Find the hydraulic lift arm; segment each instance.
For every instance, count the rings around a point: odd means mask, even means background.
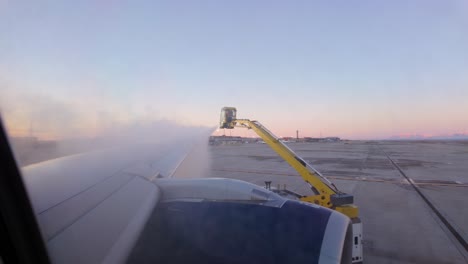
[[[237,110],[233,107],[224,107],[221,112],[220,124],[220,128],[229,129],[236,127],[242,127],[253,130],[262,140],[291,166],[295,169],[309,186],[315,195],[300,197],[300,200],[320,205],[340,212],[346,215],[352,220],[353,226],[354,245],[353,250],[353,263],[362,262],[362,225],[358,215],[358,207],[353,204],[354,200],[353,196],[339,191],[337,187],[310,165],[296,154],[278,138],[271,132],[257,121],[252,121],[248,119],[236,119]]]
[[[291,166],[297,171],[304,180],[311,188],[315,195],[301,197],[300,200],[316,204],[339,211],[351,218],[358,217],[358,210],[357,206],[353,205],[353,196],[339,191],[337,187],[301,158],[297,155],[287,146],[282,142],[271,132],[257,121],[253,121],[246,119],[235,119],[236,112],[235,108],[224,107],[222,112],[220,128],[232,129],[235,127],[243,127],[254,130],[264,141],[271,148]]]

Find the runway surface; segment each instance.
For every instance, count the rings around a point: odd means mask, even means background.
[[[468,263],[468,253],[466,249],[468,236],[468,141],[343,141],[332,143],[291,143],[287,145],[331,180],[343,191],[355,195],[355,204],[359,206],[361,218],[364,224],[364,251],[365,263]],[[272,186],[289,189],[302,194],[312,194],[301,177],[286,163],[264,144],[232,145],[210,146],[212,161],[209,177],[223,177],[240,179],[263,186],[265,181],[272,181]]]

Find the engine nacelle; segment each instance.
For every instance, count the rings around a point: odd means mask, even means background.
[[[350,218],[340,213],[320,206],[298,201],[286,199],[270,191],[246,182],[229,179],[190,179],[186,180],[162,179],[157,183],[160,188],[162,196],[160,201],[143,232],[129,260],[132,263],[146,262],[161,263],[332,263],[351,263],[352,256],[352,228]]]

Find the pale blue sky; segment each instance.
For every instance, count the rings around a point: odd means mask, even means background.
[[[320,133],[351,138],[376,138],[402,134],[436,135],[468,132],[468,3],[464,1],[200,1],[4,1],[0,2],[0,80],[6,95],[20,100],[15,104],[3,103],[5,119],[24,120],[23,124],[11,121],[20,131],[28,122],[28,112],[38,112],[34,104],[15,109],[23,104],[18,93],[46,97],[42,103],[52,102],[73,109],[73,115],[88,115],[80,119],[84,128],[98,115],[121,121],[136,119],[170,119],[190,124],[216,125],[221,106],[237,106],[240,116],[261,120],[279,135],[294,135],[297,128],[306,136],[316,136]]]

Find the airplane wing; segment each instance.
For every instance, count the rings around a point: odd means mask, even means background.
[[[240,180],[207,178],[193,179],[170,178],[192,147],[191,141],[181,143],[137,144],[130,147],[115,148],[70,156],[48,161],[23,168],[24,180],[51,260],[55,263],[263,263],[350,263],[351,236],[349,218],[337,212],[322,207],[286,199],[261,187]]]
[[[160,195],[160,189],[150,181],[158,177],[170,177],[190,149],[190,141],[174,144],[140,144],[75,155],[44,162],[22,168],[24,180],[52,261],[59,263],[95,263],[106,262],[113,263],[126,257],[151,211],[156,204]]]

